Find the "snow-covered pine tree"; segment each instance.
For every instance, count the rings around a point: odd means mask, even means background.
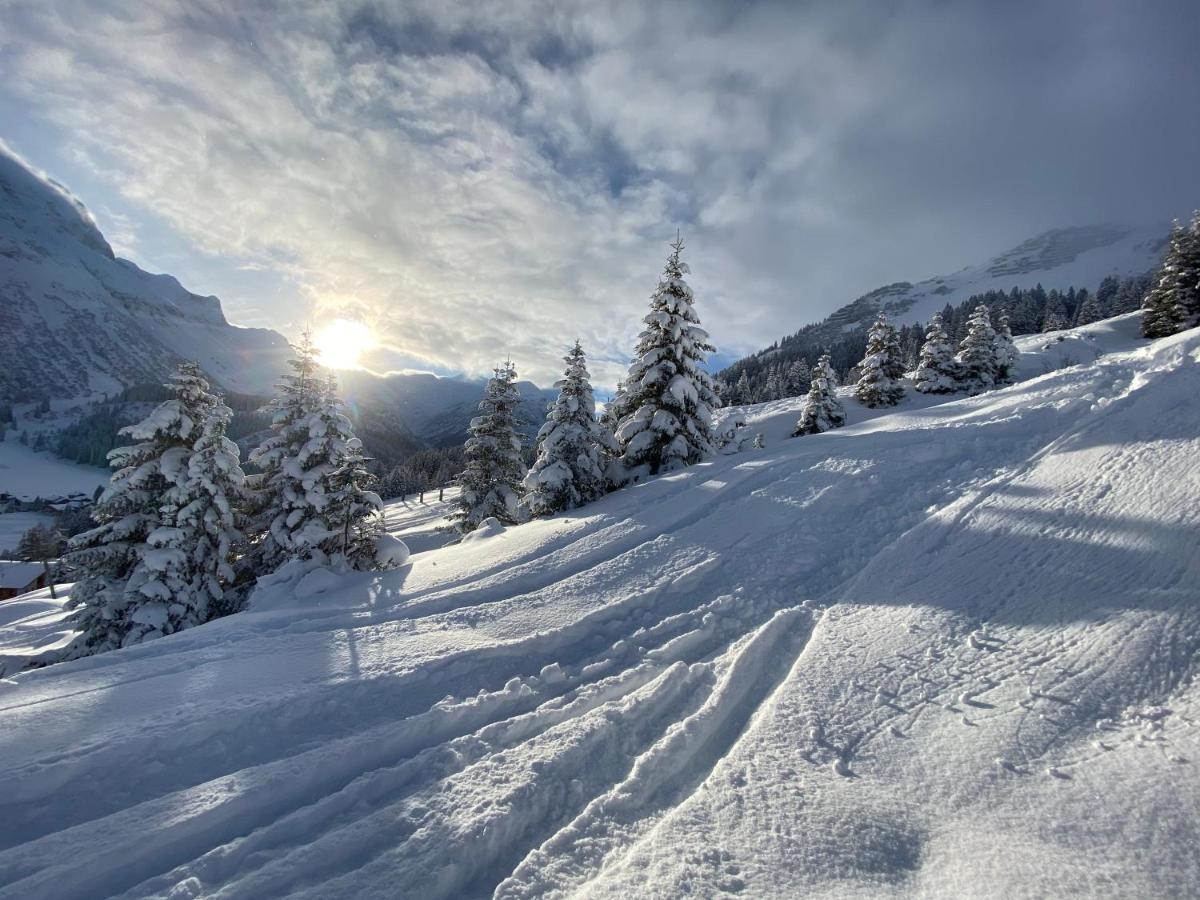
[[[709,375],[700,367],[713,349],[694,309],[692,291],[683,278],[690,268],[679,259],[684,244],[677,238],[664,270],[664,276],[651,298],[649,314],[642,320],[646,326],[640,336],[626,382],[629,412],[619,423],[615,436],[621,448],[621,463],[626,477],[635,479],[642,474],[659,474],[698,462],[712,452],[711,418],[718,401]]]
[[[567,365],[562,379],[554,385],[560,392],[537,436],[538,456],[524,480],[525,503],[531,515],[538,517],[577,507],[597,499],[606,491],[605,469],[608,455],[616,452],[617,448],[610,434],[595,418],[595,404],[584,352],[578,339],[563,360]]]
[[[1154,285],[1146,295],[1142,305],[1142,332],[1145,337],[1154,338],[1171,335],[1196,325],[1200,318],[1200,212],[1196,212],[1189,227],[1183,227],[1177,221],[1172,231],[1168,249]]]
[[[380,539],[385,533],[382,511],[382,502],[378,494],[368,488],[374,479],[367,468],[361,442],[352,432],[341,430],[342,449],[339,456],[340,464],[326,477],[328,502],[323,515],[332,534],[322,549],[335,566],[363,570],[385,567],[380,561],[378,551]],[[350,423],[340,412],[340,402],[333,396],[326,420],[335,420],[334,431]]]
[[[960,367],[961,384],[972,394],[988,389],[995,384],[997,372],[997,350],[996,333],[990,322],[990,313],[987,305],[980,303],[967,321],[967,333],[962,341],[956,360]]]
[[[1011,383],[1013,379],[1013,373],[1020,355],[1013,339],[1007,310],[1002,308],[998,313],[995,328],[995,358],[996,366],[995,383],[1002,385]]]
[[[474,530],[486,518],[493,517],[505,524],[516,524],[520,518],[520,503],[526,471],[521,454],[521,442],[515,427],[515,412],[520,399],[516,381],[516,370],[510,361],[494,370],[494,377],[489,380],[479,407],[481,414],[471,420],[468,439],[465,444],[466,468],[457,478],[461,488],[459,507],[450,517],[458,531],[464,534]]]
[[[190,455],[216,402],[194,364],[183,364],[168,386],[177,396],[160,404],[144,421],[120,430],[140,443],[113,449],[107,456],[116,470],[92,511],[98,526],[71,539],[64,561],[79,573],[68,604],[69,624],[81,633],[64,651],[64,658],[70,659],[114,649],[169,634],[200,621],[193,610],[178,602],[159,576],[160,557],[170,554],[148,542],[162,525],[168,493],[185,475]]]
[[[155,591],[182,622],[192,626],[236,610],[237,604],[230,590],[235,579],[233,565],[235,554],[245,541],[240,529],[241,506],[246,496],[238,446],[225,435],[233,412],[216,398],[209,394],[208,411],[201,433],[187,456],[166,472],[171,485],[164,496],[161,508],[161,525],[148,535],[147,542],[153,549],[143,560]],[[197,369],[186,373],[180,372],[200,395],[208,394],[208,385]]]
[[[924,393],[950,393],[959,389],[958,378],[959,367],[954,357],[954,349],[945,330],[941,314],[936,312],[930,320],[915,375],[915,390]]]
[[[869,330],[865,356],[859,364],[861,374],[855,388],[855,397],[862,403],[871,408],[894,405],[904,396],[904,388],[901,382],[904,372],[901,349],[895,329],[881,313]]]
[[[811,383],[811,372],[804,358],[800,357],[795,360],[788,369],[787,384],[787,396],[799,396],[807,392]]]
[[[812,382],[801,415],[792,436],[816,434],[845,425],[845,411],[835,393],[836,377],[831,364],[829,354],[825,352],[812,369]]]
[[[734,405],[744,405],[752,402],[752,391],[747,372],[743,370],[734,386],[733,401]]]
[[[323,396],[318,377],[314,346],[309,332],[305,331],[289,365],[292,371],[280,382],[278,395],[271,405],[273,413],[272,432],[249,456],[249,460],[260,468],[261,472],[246,478],[250,493],[251,526],[256,542],[247,557],[251,575],[258,576],[273,572],[295,553],[290,537],[292,516],[302,518],[306,507],[303,470],[294,463],[310,439],[309,418],[320,408]]]
[[[620,379],[617,383],[613,396],[607,404],[599,418],[599,422],[611,436],[614,432],[620,420],[626,412],[626,400],[624,380]]]

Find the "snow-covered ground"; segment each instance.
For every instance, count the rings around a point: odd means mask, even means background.
[[[1146,345],[1122,318],[1065,338],[1022,338],[1021,385],[947,403],[921,397],[886,415],[847,403],[851,425],[823,435],[787,440],[800,403],[796,399],[743,410],[768,445],[622,490],[583,510],[445,547],[430,532],[439,511],[428,504],[389,508],[390,527],[414,543],[411,565],[391,573],[350,575],[299,598],[282,585],[264,589],[253,610],[148,645],[16,675],[0,683],[0,896],[446,897],[617,896],[1193,896],[1200,892],[1200,697],[1193,682],[1200,648],[1200,469],[1200,331]]]
[[[0,441],[0,493],[11,495],[23,500],[68,496],[79,492],[90,497],[98,486],[106,484],[111,473],[107,470],[73,463],[54,456],[47,452],[37,452],[13,440]]]

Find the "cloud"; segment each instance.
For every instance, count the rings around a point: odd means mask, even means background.
[[[611,385],[619,375],[675,228],[684,229],[702,318],[724,351],[760,346],[883,282],[953,270],[1049,226],[1108,218],[1164,216],[1195,204],[1195,124],[1169,112],[1199,73],[1178,24],[1197,20],[1187,4],[1157,4],[1153,13],[1082,1],[1054,6],[908,3],[864,13],[848,4],[406,3],[323,2],[254,4],[41,0],[8,4],[0,44],[0,89],[22,99],[129,201],[166,221],[203,253],[288,277],[298,297],[257,304],[293,335],[307,320],[360,316],[380,335],[371,368],[486,371],[508,354],[528,378],[555,378],[563,348],[578,335],[590,349],[599,383]],[[1156,125],[1170,126],[1174,140],[1156,136]]]

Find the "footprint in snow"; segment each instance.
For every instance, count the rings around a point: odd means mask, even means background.
[[[841,758],[836,758],[832,765],[833,771],[840,776],[850,778],[855,777],[847,761]]]
[[[1067,773],[1053,766],[1051,766],[1046,769],[1047,774],[1055,778],[1063,780],[1070,780],[1071,776]]]

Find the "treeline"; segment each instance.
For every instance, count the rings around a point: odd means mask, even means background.
[[[979,293],[956,305],[949,303],[939,312],[949,340],[958,345],[967,335],[969,319],[980,303],[995,311],[1005,310],[1013,336],[1049,332],[1082,325],[1139,309],[1154,281],[1150,273],[1132,278],[1105,277],[1094,292],[1085,289],[1047,290],[1040,284],[1033,288]],[[819,356],[828,356],[827,364],[840,381],[850,380],[867,347],[868,330],[865,326],[831,340],[820,325],[808,326],[754,355],[735,362],[716,376],[718,390],[726,406],[762,402],[803,395],[808,389],[812,370]],[[896,326],[897,353],[907,372],[916,368],[926,331],[922,323]]]

